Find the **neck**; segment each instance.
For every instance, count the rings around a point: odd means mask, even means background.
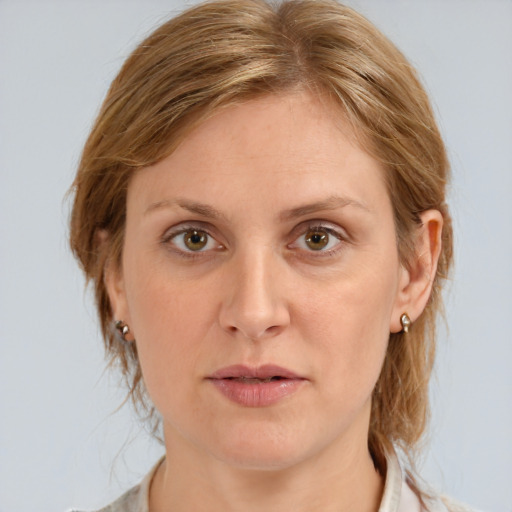
[[[213,458],[205,461],[192,446],[185,447],[182,443],[168,443],[166,438],[167,453],[171,455],[159,468],[151,486],[150,499],[150,512],[182,512],[192,510],[207,510],[211,512],[227,512],[243,510],[249,512],[265,510],[269,512],[309,512],[313,511],[332,512],[346,512],[356,510],[363,512],[377,512],[383,490],[383,477],[375,470],[365,439],[360,443],[354,443],[347,447],[333,447],[313,457],[284,468],[272,469],[248,469],[236,467]]]

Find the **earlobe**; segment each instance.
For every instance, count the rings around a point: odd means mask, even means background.
[[[432,290],[432,286],[436,275],[438,262],[441,251],[443,218],[439,210],[428,210],[420,214],[421,224],[418,229],[415,243],[416,249],[415,254],[408,263],[407,269],[403,268],[398,291],[392,316],[390,330],[392,332],[399,332],[403,329],[400,320],[401,316],[406,312],[410,318],[412,324],[420,316],[427,304]]]
[[[131,321],[129,317],[122,271],[118,267],[114,268],[107,267],[104,274],[104,283],[108,294],[111,307],[112,317],[112,326],[118,335],[119,339],[126,343],[130,343],[135,341],[130,327]]]

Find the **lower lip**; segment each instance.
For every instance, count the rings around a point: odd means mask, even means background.
[[[230,400],[240,405],[247,407],[263,407],[272,405],[293,394],[303,385],[305,379],[287,379],[265,382],[249,383],[238,380],[230,379],[210,379],[213,385],[226,397]]]

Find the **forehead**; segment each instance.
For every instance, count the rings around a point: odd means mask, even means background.
[[[280,154],[288,161],[293,162],[296,158],[306,162],[313,156],[310,150],[312,144],[320,149],[324,146],[324,151],[315,155],[316,159],[330,152],[325,150],[328,144],[349,142],[357,147],[355,134],[344,117],[341,108],[321,95],[313,95],[303,90],[265,95],[257,98],[224,105],[210,114],[185,134],[179,145],[201,145],[204,150],[193,157],[199,157],[207,152],[213,153],[220,145],[224,145],[226,157],[236,157],[237,153],[243,153],[243,158],[266,158],[271,155],[275,158]]]
[[[282,202],[306,202],[312,199],[321,200],[333,195],[356,195],[363,202],[373,203],[383,190],[384,180],[382,166],[356,143],[356,137],[338,108],[305,92],[266,96],[224,108],[201,123],[185,136],[173,153],[158,163],[139,172],[135,177],[129,189],[129,200],[136,198],[144,204],[162,200],[163,196],[184,196],[202,202],[231,203],[235,194],[246,203],[253,198],[262,200],[270,194]]]

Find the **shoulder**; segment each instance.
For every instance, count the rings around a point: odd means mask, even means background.
[[[154,466],[139,484],[131,488],[112,503],[94,512],[148,512],[149,500],[149,491],[152,479],[158,468],[165,458],[163,456]],[[67,512],[86,512],[76,509],[72,509]]]
[[[113,502],[110,504],[94,512],[145,512],[145,510],[140,508],[141,496],[141,485],[139,484],[126,492]],[[75,509],[72,509],[67,512],[86,512]]]
[[[404,469],[399,458],[395,452],[387,453],[386,460],[387,468],[385,482],[384,493],[379,512],[478,512],[477,510],[465,505],[437,492],[420,477]]]

